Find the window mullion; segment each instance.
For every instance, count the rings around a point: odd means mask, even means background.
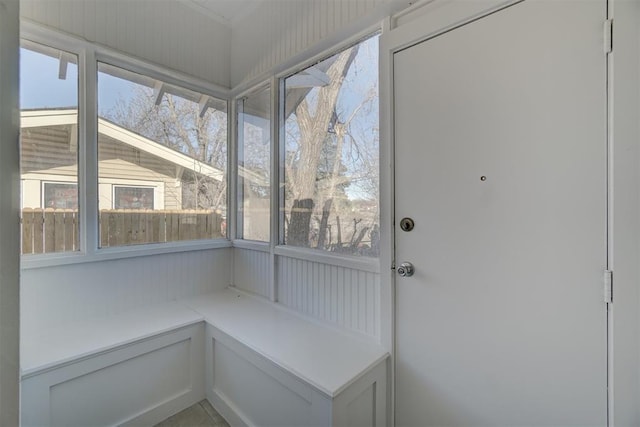
[[[83,53],[79,70],[80,88],[79,121],[82,130],[80,136],[79,181],[81,190],[79,195],[80,201],[81,235],[83,239],[85,254],[95,254],[99,246],[98,237],[99,233],[98,206],[98,171],[97,132],[97,65],[95,51],[87,48]]]
[[[284,224],[285,222],[285,155],[286,151],[285,146],[285,124],[286,118],[284,112],[285,88],[284,77],[276,80],[275,90],[277,90],[277,94],[274,108],[277,112],[276,139],[277,155],[273,157],[278,159],[275,166],[276,188],[276,195],[275,212],[277,212],[277,228],[276,233],[278,246],[284,244],[285,236]]]
[[[280,79],[273,77],[270,84],[271,106],[271,134],[270,159],[271,197],[270,210],[271,214],[270,223],[270,256],[271,254],[270,265],[271,269],[270,273],[270,296],[272,301],[277,301],[277,262],[275,250],[281,239],[280,224],[280,206],[281,200],[279,183],[281,179],[280,174],[281,151],[280,130],[281,116],[279,103],[280,89]]]
[[[234,100],[234,105],[236,109],[233,115],[235,122],[233,128],[234,134],[232,154],[235,156],[232,160],[233,170],[233,178],[235,178],[233,194],[236,196],[232,198],[235,202],[234,216],[235,222],[234,230],[235,230],[234,238],[239,239],[243,239],[244,221],[243,215],[244,201],[244,178],[240,175],[241,167],[240,162],[244,160],[243,144],[244,140],[244,120],[242,116],[244,112],[244,98]]]

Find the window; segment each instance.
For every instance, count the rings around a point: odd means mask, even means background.
[[[251,94],[238,101],[238,237],[249,240],[269,242],[270,238],[270,203],[271,199],[270,188],[271,130],[271,93],[268,87]]]
[[[200,84],[157,71],[149,71],[140,63],[132,67],[136,72],[103,61],[104,57],[118,64],[128,64],[127,59],[105,49],[88,47],[87,58],[97,57],[97,74],[79,68],[79,54],[24,40],[21,49],[21,186],[23,254],[80,251],[93,256],[101,249],[142,244],[218,239],[227,238],[228,156],[228,102],[196,89]],[[236,238],[259,242],[269,242],[342,254],[376,257],[379,253],[378,158],[378,39],[376,35],[298,72],[280,79],[278,112],[272,110],[272,85],[265,85],[237,100],[237,181],[234,213]],[[92,125],[86,127],[80,99],[97,106],[97,136]],[[279,141],[272,141],[274,119],[279,123]],[[79,81],[98,91],[79,92]],[[280,227],[276,237],[271,232],[274,222]],[[277,203],[271,191],[278,186]],[[81,234],[80,222],[89,228]],[[273,210],[274,203],[280,205],[279,212]]]
[[[43,193],[44,197],[42,206],[46,208],[61,209],[78,209],[78,195],[77,184],[44,182],[43,185]]]
[[[282,108],[284,124],[284,204],[284,244],[293,246],[313,248],[346,254],[370,256],[379,256],[378,178],[379,174],[378,151],[379,141],[378,124],[378,37],[377,35],[286,78],[284,82],[284,99]]]
[[[141,187],[128,187],[114,186],[114,209],[129,209],[154,210],[154,189],[149,187],[145,188]]]
[[[104,63],[98,63],[98,173],[101,247],[216,238],[225,238],[224,225],[227,207],[227,103],[221,100]],[[163,188],[163,198],[157,198],[154,189],[143,183],[154,182]],[[127,185],[114,186],[110,183],[126,182]]]
[[[22,254],[32,254],[79,251],[78,180],[78,76],[77,57],[67,52],[24,40],[20,50],[20,93],[21,127],[20,156],[22,223]]]

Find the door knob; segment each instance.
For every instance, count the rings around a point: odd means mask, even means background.
[[[400,264],[400,265],[397,269],[398,274],[402,277],[411,277],[414,273],[415,270],[413,264],[409,262],[404,262]]]

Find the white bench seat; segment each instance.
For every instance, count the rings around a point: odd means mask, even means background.
[[[185,303],[203,316],[206,322],[305,382],[330,397],[335,397],[361,375],[387,358],[389,354],[382,346],[339,329],[315,322],[306,317],[254,296],[231,288],[186,301]]]
[[[97,318],[69,324],[55,328],[49,328],[45,325],[37,336],[21,338],[21,373],[23,379],[53,367],[59,367],[77,360],[112,350],[118,347],[165,333],[180,328],[202,322],[203,316],[180,302],[171,302],[125,312],[121,314]]]
[[[67,425],[152,425],[206,397],[232,425],[382,425],[386,423],[386,350],[368,339],[310,319],[264,299],[230,288],[182,301],[165,303],[112,316],[93,319],[57,327],[44,326],[36,336],[21,336],[22,426]]]

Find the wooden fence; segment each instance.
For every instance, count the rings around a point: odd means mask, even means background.
[[[101,210],[99,219],[100,223],[100,232],[99,241],[101,247],[120,246],[136,244],[167,242],[189,240],[220,238],[224,237],[221,229],[222,217],[213,211],[205,210]],[[62,209],[33,209],[25,208],[22,212],[22,254],[32,254],[75,251],[79,250],[79,218],[76,210]]]

